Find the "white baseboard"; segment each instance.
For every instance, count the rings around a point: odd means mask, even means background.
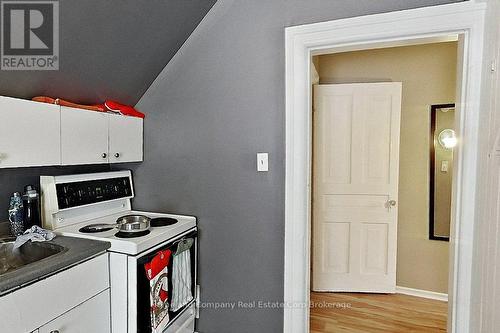
[[[396,286],[396,293],[402,294],[419,297],[448,302],[448,294],[416,289],[404,287]]]

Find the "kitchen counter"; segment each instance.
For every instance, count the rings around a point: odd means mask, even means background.
[[[110,243],[101,241],[70,237],[57,235],[52,241],[46,242],[59,245],[67,249],[62,252],[40,260],[7,273],[0,276],[0,296],[6,294],[24,286],[30,284],[73,266],[106,251],[110,247]]]

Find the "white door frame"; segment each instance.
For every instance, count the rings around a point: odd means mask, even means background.
[[[467,144],[458,148],[457,161],[457,181],[454,189],[456,204],[453,212],[454,220],[450,237],[449,332],[460,333],[469,331],[474,226],[476,213],[477,158],[480,134],[478,130],[483,50],[484,18],[487,4],[469,1],[453,4],[364,16],[286,28],[285,32],[286,52],[286,179],[285,202],[285,268],[284,291],[284,333],[309,332],[310,233],[311,166],[312,136],[310,63],[312,55],[324,53],[375,48],[383,46],[408,45],[439,39],[445,40],[451,35],[460,35],[463,42],[463,69],[460,82],[461,90],[456,102],[459,115],[457,133]]]

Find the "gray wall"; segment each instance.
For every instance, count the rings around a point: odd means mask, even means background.
[[[134,105],[139,99],[165,65],[181,46],[216,0],[167,0],[147,1],[125,0],[60,0],[60,71],[0,71],[0,95],[29,99],[38,95],[47,95],[84,103],[97,103],[107,99],[114,99]],[[78,172],[88,172],[108,170],[109,166],[86,166],[78,167],[0,169],[0,222],[5,221],[7,217],[8,200],[12,192],[21,190],[25,184],[37,184],[40,174],[66,174]]]
[[[145,162],[135,167],[135,183],[138,196],[134,202],[136,208],[194,214],[198,216],[201,233],[201,254],[200,273],[203,302],[261,301],[283,301],[283,274],[285,143],[284,27],[339,18],[449,2],[432,0],[362,0],[358,1],[340,0],[219,0],[179,54],[175,56],[138,104],[139,109],[147,113],[145,136]],[[282,332],[282,309],[216,309],[204,308],[199,321],[199,331],[203,333],[246,333]],[[270,152],[270,173],[256,173],[256,152]]]
[[[148,1],[126,0],[60,0],[60,71],[1,71],[0,76],[0,95],[23,98],[31,98],[37,95],[47,95],[77,101],[83,103],[99,103],[106,99],[114,99],[134,105],[187,38],[216,0],[162,0]]]

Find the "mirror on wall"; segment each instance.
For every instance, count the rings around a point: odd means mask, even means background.
[[[455,104],[431,105],[430,126],[431,130],[430,137],[430,188],[429,221],[429,239],[436,240],[449,241],[451,214],[452,182],[453,180],[453,166],[454,150],[457,143],[457,139],[454,126],[455,122]]]

